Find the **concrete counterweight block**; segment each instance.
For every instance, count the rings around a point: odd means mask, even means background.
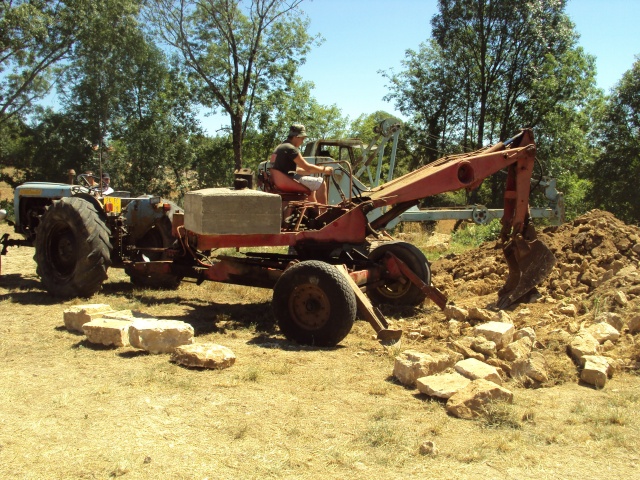
[[[187,192],[184,200],[185,214],[184,225],[187,230],[203,235],[218,235],[265,234],[279,234],[281,223],[281,196],[250,189],[236,190],[225,188],[210,188]]]

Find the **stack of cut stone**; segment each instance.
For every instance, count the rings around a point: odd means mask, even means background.
[[[523,384],[538,385],[547,380],[545,356],[532,350],[536,339],[533,329],[527,328],[515,331],[513,324],[503,321],[490,320],[474,326],[474,336],[464,337],[450,343],[447,351],[434,354],[429,354],[413,351],[406,351],[395,359],[394,376],[404,385],[417,387],[420,392],[430,396],[445,399],[447,411],[460,418],[473,418],[483,414],[491,402],[513,402],[513,393],[502,386],[507,377],[517,378]],[[490,312],[476,308],[472,315],[476,319],[508,318],[503,312],[500,317]],[[459,310],[457,313],[448,312],[452,318],[469,319],[469,312]]]
[[[106,304],[76,305],[64,311],[64,324],[68,330],[85,334],[88,342],[99,345],[118,347],[131,346],[154,354],[171,353],[171,360],[184,366],[211,368],[227,368],[235,363],[235,355],[226,347],[213,344],[194,344],[194,330],[192,326],[182,321],[157,319],[141,313],[128,310],[116,311]]]

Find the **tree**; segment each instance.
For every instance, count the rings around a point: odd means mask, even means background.
[[[190,135],[199,131],[187,85],[187,79],[176,69],[171,69],[163,52],[149,41],[138,19],[140,4],[139,0],[100,0],[91,3],[95,11],[87,30],[88,34],[81,37],[73,53],[73,59],[66,71],[63,102],[67,113],[75,119],[77,129],[90,143],[98,146],[98,152],[82,169],[108,168],[114,184],[120,189],[180,196],[186,187],[185,173],[195,160],[189,142]],[[108,158],[108,164],[103,165],[103,161]]]
[[[7,122],[11,118],[29,112],[35,102],[45,96],[51,88],[55,66],[68,57],[86,18],[82,13],[85,2],[81,0],[54,1],[36,0],[14,0],[0,2],[0,124]]]
[[[167,45],[181,56],[184,65],[189,72],[199,101],[205,106],[222,108],[229,116],[235,168],[241,168],[243,157],[243,139],[255,114],[256,103],[272,92],[284,89],[293,82],[298,62],[303,62],[313,40],[307,33],[308,18],[300,18],[298,7],[303,0],[155,0],[148,16]]]
[[[564,11],[566,1],[559,0],[439,0],[439,13],[432,18],[432,40],[421,45],[418,52],[408,51],[400,74],[387,73],[392,90],[388,97],[394,100],[402,112],[412,117],[412,123],[423,136],[416,146],[431,160],[437,155],[474,150],[484,145],[506,139],[523,127],[534,127],[540,143],[538,158],[552,164],[558,159],[543,156],[557,152],[564,135],[553,137],[559,132],[572,132],[571,144],[586,145],[591,126],[585,114],[599,97],[595,84],[594,60],[576,46],[577,34]],[[497,207],[502,197],[503,180],[495,175],[490,181],[488,204]],[[571,158],[563,157],[557,167],[548,170],[567,171],[586,157],[574,152]]]
[[[602,153],[593,165],[590,176],[593,183],[590,196],[595,207],[608,210],[626,222],[640,224],[640,198],[637,193],[640,182],[640,58],[636,58],[632,68],[623,74],[622,78],[614,89],[605,109],[600,142]]]

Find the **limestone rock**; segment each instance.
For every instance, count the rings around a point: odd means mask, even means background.
[[[451,319],[456,320],[461,322],[466,320],[468,316],[468,311],[460,307],[450,304],[445,306],[445,308],[443,311],[447,319]]]
[[[585,355],[582,359],[584,365],[580,376],[581,380],[588,384],[593,385],[597,388],[602,388],[605,386],[607,379],[611,377],[613,373],[613,370],[606,357],[597,355]]]
[[[524,337],[509,344],[503,349],[498,352],[498,357],[504,360],[512,362],[524,358],[528,358],[530,352],[532,348],[532,340],[528,337]]]
[[[488,340],[483,337],[478,337],[472,342],[470,346],[472,350],[481,354],[485,357],[491,357],[496,356],[496,346],[495,342]]]
[[[428,354],[412,350],[407,350],[395,358],[393,375],[404,385],[414,387],[418,378],[440,373],[450,367],[461,358],[461,355],[455,352]]]
[[[129,339],[131,346],[142,349],[154,354],[161,353],[170,353],[174,351],[176,347],[193,343],[194,330],[192,326],[184,322],[173,320],[164,320],[138,319],[131,323],[129,330]]]
[[[482,379],[476,379],[452,396],[447,401],[446,408],[449,413],[457,417],[465,419],[472,419],[480,416],[486,411],[486,407],[492,402],[502,402],[513,403],[513,393],[505,388],[492,382]]]
[[[440,452],[433,441],[427,441],[423,443],[422,443],[419,450],[421,455],[427,455],[434,456],[438,454]]]
[[[474,358],[481,361],[484,360],[484,356],[480,353],[476,352],[471,349],[470,345],[471,344],[467,345],[461,341],[453,341],[448,344],[449,348],[454,351],[462,355],[463,358]]]
[[[434,397],[447,399],[449,398],[458,391],[467,386],[471,380],[464,376],[454,372],[418,378],[416,384],[419,391],[424,394]]]
[[[189,367],[197,367],[213,369],[222,369],[230,367],[235,363],[236,357],[234,353],[227,347],[221,345],[209,343],[210,344],[199,344],[183,345],[176,347],[171,356],[171,361]]]
[[[108,346],[120,347],[129,345],[129,333],[130,321],[104,318],[99,318],[84,324],[82,328],[87,339],[90,343]]]
[[[558,308],[558,312],[564,315],[571,317],[575,317],[577,314],[577,310],[576,306],[572,304],[567,304],[569,305],[562,305]]]
[[[640,332],[640,315],[636,315],[629,320],[628,325],[629,333],[634,334]]]
[[[537,337],[535,331],[530,327],[525,327],[516,331],[514,334],[513,341],[518,340],[524,337],[528,337],[531,340],[532,344],[535,343]]]
[[[608,340],[612,342],[616,342],[620,336],[620,332],[608,323],[603,322],[593,324],[585,329],[601,344]]]
[[[478,322],[491,322],[497,320],[497,314],[488,310],[475,307],[469,308],[469,319]]]
[[[495,343],[498,350],[501,349],[512,341],[515,330],[513,324],[501,322],[492,322],[494,321],[478,325],[474,329],[475,335],[481,335]]]
[[[542,383],[548,381],[547,364],[545,357],[540,352],[531,352],[528,358],[524,358],[516,361],[512,364],[510,372],[511,377],[520,380],[526,385],[532,381],[536,384]]]
[[[590,333],[585,330],[582,330],[572,339],[569,348],[570,355],[577,361],[580,363],[581,359],[584,355],[596,355],[599,350],[599,343]]]
[[[454,367],[457,372],[466,377],[472,380],[478,379],[482,379],[490,381],[500,385],[502,384],[502,379],[495,367],[494,367],[483,362],[469,357],[468,359],[462,360],[456,363]]]
[[[623,291],[616,291],[613,297],[614,300],[618,305],[623,306],[627,305],[628,301],[628,299],[626,295]]]
[[[107,304],[87,304],[81,305],[73,306],[63,311],[63,316],[65,327],[70,331],[84,333],[82,327],[86,323],[94,319],[102,317],[104,313],[111,312],[114,310]]]
[[[616,330],[621,331],[624,327],[624,322],[622,318],[619,314],[612,312],[604,312],[596,317],[595,321],[599,323],[600,322],[605,322],[613,326]]]

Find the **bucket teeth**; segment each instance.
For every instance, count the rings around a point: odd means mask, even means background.
[[[506,244],[503,250],[509,269],[509,275],[505,284],[498,294],[499,298],[497,304],[497,308],[504,309],[514,303],[545,279],[550,273],[556,262],[556,258],[548,247],[542,242],[536,239],[529,241],[519,236]]]

